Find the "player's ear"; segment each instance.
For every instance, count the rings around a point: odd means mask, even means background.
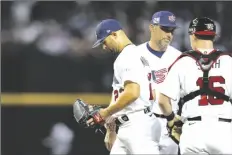
[[[194,35],[196,34],[192,34],[193,41],[196,41],[197,39],[198,38]]]
[[[150,32],[153,32],[155,29],[155,25],[151,24],[149,26]]]
[[[149,27],[150,32],[152,32],[153,26],[154,25],[150,24]]]

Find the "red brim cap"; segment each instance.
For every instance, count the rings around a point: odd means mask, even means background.
[[[213,31],[196,31],[198,32],[194,32],[194,34],[201,35],[215,35],[217,34]]]

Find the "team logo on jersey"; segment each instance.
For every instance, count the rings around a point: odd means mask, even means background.
[[[165,68],[155,71],[152,71],[152,74],[153,80],[156,81],[154,82],[158,84],[163,82],[165,80],[167,73],[167,69]]]
[[[147,60],[143,57],[141,55],[140,59],[142,62],[144,66],[145,68],[145,66],[149,66],[149,64]]]

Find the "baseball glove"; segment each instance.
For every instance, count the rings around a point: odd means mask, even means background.
[[[178,115],[176,115],[173,120],[169,121],[168,121],[167,125],[167,129],[170,137],[175,143],[179,144],[180,138],[181,132],[182,134],[182,129],[183,123],[180,119]]]
[[[103,134],[105,133],[102,130],[103,127],[104,129],[104,121],[101,117],[99,113],[99,111],[101,108],[100,106],[90,105],[89,105],[85,103],[80,99],[77,99],[74,104],[73,107],[73,111],[74,117],[79,125],[85,128],[94,128],[96,132],[101,132]],[[87,121],[92,118],[94,122],[94,124],[87,124]]]

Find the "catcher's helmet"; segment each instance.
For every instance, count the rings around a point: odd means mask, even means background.
[[[213,20],[209,18],[205,17],[200,17],[202,18],[196,18],[190,22],[188,33],[191,34],[203,35],[214,36],[216,35],[216,26]]]

